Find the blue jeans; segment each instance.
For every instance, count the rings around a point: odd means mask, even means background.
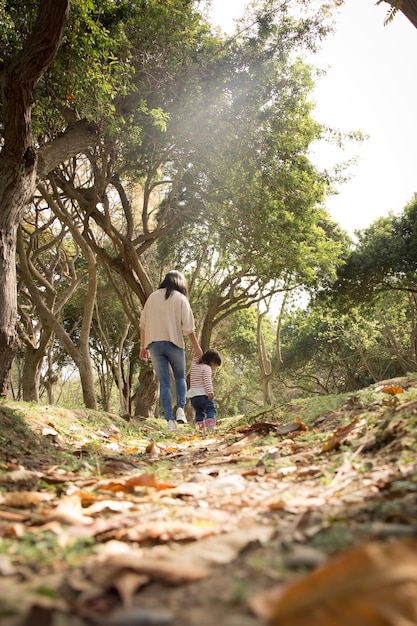
[[[174,376],[176,392],[176,403],[177,407],[184,408],[186,399],[185,360],[185,350],[168,341],[159,341],[151,343],[148,347],[153,365],[160,385],[160,398],[166,420],[174,420],[174,416],[172,404],[170,366]]]
[[[193,407],[196,413],[196,422],[203,422],[207,418],[216,418],[216,407],[213,399],[209,399],[207,395],[202,395],[200,396],[195,396],[190,398]]]

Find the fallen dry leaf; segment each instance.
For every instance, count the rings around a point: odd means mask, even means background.
[[[73,494],[63,497],[55,508],[51,512],[48,519],[61,521],[62,523],[86,525],[93,524],[93,518],[84,515],[82,507],[80,495],[77,493],[73,493]]]
[[[206,568],[194,566],[189,562],[184,562],[180,559],[171,561],[154,558],[150,555],[144,557],[142,551],[133,550],[127,554],[112,555],[104,561],[101,558],[100,568],[92,568],[91,577],[95,583],[107,588],[114,586],[114,582],[126,571],[131,571],[148,577],[151,579],[162,581],[174,585],[196,581],[200,580],[208,576],[209,572]]]
[[[42,502],[53,500],[54,496],[52,493],[25,491],[21,491],[19,492],[11,492],[3,494],[0,494],[0,504],[13,508],[23,508],[39,504]]]
[[[42,436],[47,436],[54,437],[58,436],[59,433],[53,428],[49,427],[44,427],[42,430]]]
[[[330,438],[323,446],[323,452],[331,451],[338,448],[352,431],[356,428],[359,422],[359,418],[355,417],[348,425],[338,428],[334,434]]]
[[[175,544],[170,550],[166,550],[163,557],[159,549],[141,550],[132,550],[126,553],[111,554],[106,557],[100,556],[91,564],[90,577],[94,584],[106,588],[114,587],[120,576],[127,572],[133,572],[147,577],[151,580],[158,580],[171,585],[176,585],[193,582],[206,578],[215,566],[232,562],[242,550],[254,541],[268,541],[273,536],[275,528],[267,526],[256,526],[246,529],[192,542],[186,545]]]
[[[228,474],[217,477],[207,484],[207,491],[209,495],[229,495],[243,493],[247,487],[247,481],[242,475],[235,473],[231,474]]]
[[[275,599],[273,592],[253,598],[251,602],[252,609],[260,616],[268,619],[270,626],[342,626],[411,626],[417,623],[417,540],[407,539],[383,543],[374,542],[349,550],[326,564],[321,566],[305,577],[275,591]]]
[[[252,433],[231,445],[221,450],[223,454],[232,454],[237,453],[256,442],[260,438],[256,433]]]
[[[4,476],[4,480],[14,482],[16,483],[21,482],[30,482],[39,479],[44,475],[40,472],[25,469],[24,467],[20,467],[19,469],[12,471],[8,473]]]
[[[202,567],[211,567],[232,562],[244,548],[254,542],[265,542],[270,540],[276,531],[275,527],[269,526],[255,526],[207,538],[199,541],[190,543],[186,546],[174,547],[173,554],[179,555],[181,559],[192,560],[193,564],[198,564]]]
[[[293,422],[287,423],[277,427],[275,434],[281,436],[285,435],[292,436],[301,432],[306,432],[307,428],[306,424],[298,417],[296,417]]]
[[[13,521],[24,521],[30,519],[30,515],[19,512],[5,511],[0,510],[0,520]]]
[[[157,539],[164,542],[176,540],[175,541],[195,540],[212,535],[214,531],[212,526],[208,525],[198,525],[195,523],[188,523],[177,520],[156,520],[146,523],[141,523],[127,529],[123,529],[117,533],[117,538],[137,542],[141,542],[151,539]]]
[[[266,422],[257,422],[247,427],[245,431],[247,434],[256,432],[257,433],[264,435],[276,430],[277,426],[277,424],[276,423]]]
[[[155,477],[155,473],[145,473],[141,474],[136,474],[125,479],[124,478],[101,480],[92,487],[96,491],[108,491],[116,493],[120,492],[123,493],[133,493],[136,487],[149,487],[158,490],[165,490],[173,487],[173,485],[169,483],[158,482]]]
[[[152,455],[154,452],[156,447],[157,449],[158,447],[158,446],[155,440],[151,440],[147,445],[145,449],[145,453],[148,454]],[[159,449],[157,452],[157,455],[159,455]]]
[[[380,389],[377,390],[387,394],[392,395],[400,394],[404,392],[404,388],[393,385],[389,385],[391,386],[385,386]]]
[[[131,626],[150,625],[167,626],[173,623],[173,617],[172,613],[161,608],[156,608],[134,607],[134,608],[119,610],[115,611],[105,622],[106,626]]]
[[[161,490],[167,489],[173,487],[173,485],[168,483],[158,482],[155,477],[154,473],[149,474],[140,474],[129,477],[125,482],[127,486],[141,486],[152,487],[156,489]]]
[[[116,512],[124,512],[129,510],[135,505],[131,502],[122,500],[102,500],[96,502],[92,504],[88,507],[83,509],[83,512],[88,515],[93,515],[101,512],[106,510]]]

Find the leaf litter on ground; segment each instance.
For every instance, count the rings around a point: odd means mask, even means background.
[[[251,417],[219,422],[219,431],[210,437],[198,436],[190,425],[182,428],[174,435],[163,433],[157,420],[141,421],[133,427],[117,417],[96,413],[87,428],[82,413],[59,410],[55,421],[52,407],[38,408],[33,418],[30,405],[7,403],[0,405],[1,436],[10,442],[0,454],[0,622],[6,626],[83,626],[89,624],[166,624],[186,626],[238,626],[308,624],[352,623],[365,625],[417,623],[413,619],[416,580],[409,573],[416,564],[402,555],[416,553],[411,541],[417,532],[415,513],[417,478],[416,460],[417,380],[407,378],[380,383],[352,397],[346,396],[328,411],[313,409],[305,399],[268,411],[268,422]],[[31,449],[19,445],[24,428],[33,442]],[[378,585],[384,586],[391,599],[380,603]],[[357,572],[370,581],[368,585],[352,584]],[[13,410],[19,417],[19,429],[12,421]],[[117,439],[118,455],[108,444]],[[346,611],[356,618],[344,623]],[[383,574],[381,568],[392,568],[392,575]]]

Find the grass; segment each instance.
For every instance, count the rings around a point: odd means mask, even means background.
[[[0,542],[0,553],[12,557],[15,562],[25,563],[29,561],[36,563],[40,568],[43,565],[48,566],[50,563],[63,562],[68,566],[75,566],[81,564],[88,554],[93,554],[96,546],[94,538],[86,538],[68,537],[65,541],[65,545],[62,545],[62,538],[47,530],[34,532],[24,532],[17,542],[14,538],[1,537]]]

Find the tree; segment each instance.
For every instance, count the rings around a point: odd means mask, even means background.
[[[364,371],[359,369],[360,357],[346,342],[344,335],[345,329],[350,327],[352,318],[347,315],[342,316],[322,301],[314,301],[305,309],[299,309],[293,313],[285,316],[281,333],[283,362],[279,375],[281,384],[286,388],[296,389],[298,393],[317,394],[321,395],[351,391],[362,386],[360,376],[365,380]],[[368,379],[368,384],[373,381]]]
[[[17,308],[16,295],[16,234],[22,213],[35,191],[37,179],[42,177],[62,160],[62,154],[69,158],[86,146],[94,143],[97,131],[85,124],[73,125],[48,145],[40,146],[34,139],[32,132],[32,111],[35,89],[56,55],[62,40],[69,13],[70,0],[40,0],[36,20],[20,51],[5,57],[0,76],[1,92],[1,118],[3,130],[3,143],[0,155],[0,355],[0,397],[6,395],[10,379],[11,364],[18,348],[18,339],[16,331]]]
[[[75,290],[80,280],[75,269],[75,261],[78,255],[76,246],[68,238],[68,230],[51,213],[48,207],[42,207],[41,199],[37,198],[25,213],[18,230],[17,239],[18,263],[18,308],[19,314],[18,325],[19,337],[25,347],[25,355],[22,374],[22,391],[24,401],[38,401],[40,396],[40,386],[42,370],[47,353],[51,357],[51,349],[54,343],[54,334],[53,325],[49,323],[49,318],[43,312],[42,306],[52,316],[58,320],[64,306]],[[50,362],[48,381],[49,397],[52,393],[51,376],[53,376]]]
[[[61,225],[56,238],[58,242],[70,232],[73,242],[72,279],[68,288],[67,293],[61,294],[61,298],[57,301],[56,297],[57,290],[53,284],[56,279],[56,274],[48,265],[48,260],[42,263],[41,250],[36,250],[36,258],[42,268],[38,271],[34,262],[29,264],[20,238],[19,256],[21,261],[21,272],[22,278],[44,328],[51,330],[60,341],[78,368],[83,392],[83,398],[85,406],[93,409],[97,409],[93,370],[90,353],[90,332],[95,304],[97,287],[97,264],[95,255],[82,236],[82,228],[76,212],[70,211],[54,192],[49,190],[43,185],[39,184],[43,197],[59,219]],[[60,320],[60,313],[76,286],[79,290],[82,284],[86,286],[81,298],[83,302],[81,319],[77,325],[78,332],[72,329],[75,338],[71,337],[71,333],[67,332]],[[79,256],[82,260],[81,271],[76,271],[76,260]],[[43,297],[45,293],[49,294],[47,298]],[[56,221],[52,218],[50,225]],[[46,273],[42,277],[42,269]]]
[[[392,215],[378,219],[366,229],[356,232],[358,241],[354,249],[345,257],[345,261],[340,267],[333,289],[340,299],[345,299],[348,307],[350,302],[367,301],[372,301],[377,294],[387,291],[401,292],[417,294],[416,272],[417,268],[417,195],[405,208],[403,214],[396,216]]]
[[[185,225],[194,232],[193,241],[211,231],[216,232],[215,254],[219,256],[219,280],[210,302],[202,330],[202,344],[209,344],[214,324],[267,294],[269,280],[289,271],[294,273],[294,281],[312,280],[333,261],[337,250],[326,233],[324,212],[316,206],[324,198],[326,179],[313,168],[306,155],[310,142],[320,134],[320,126],[312,121],[307,96],[311,81],[306,67],[297,60],[289,60],[296,46],[308,45],[326,31],[318,22],[290,20],[283,3],[275,2],[267,19],[258,15],[243,41],[225,42],[213,36],[189,8],[182,7],[174,19],[164,2],[152,2],[141,8],[141,18],[147,25],[145,30],[137,26],[138,14],[133,7],[124,26],[135,52],[133,60],[132,92],[118,98],[116,108],[122,119],[117,128],[105,125],[96,148],[77,158],[77,168],[84,168],[84,176],[76,176],[64,163],[49,175],[50,180],[78,209],[84,217],[84,233],[93,251],[112,272],[118,272],[142,305],[153,289],[157,274],[148,262],[150,248],[159,241],[165,250]],[[136,312],[133,308],[128,317],[135,324]],[[135,195],[140,186],[143,191],[137,203]],[[184,266],[187,260],[183,256],[178,262]]]
[[[349,392],[390,377],[401,376],[417,369],[416,350],[416,324],[415,303],[409,294],[388,291],[378,294],[369,304],[351,302],[348,310],[341,308],[337,299],[320,297],[312,300],[307,308],[285,316],[282,334],[282,348],[283,364],[280,371],[280,382],[287,387],[293,387],[302,392],[323,394]]]
[[[322,318],[331,320],[332,333],[335,339],[338,334],[344,339],[340,349],[341,356],[348,347],[352,354],[351,366],[359,354],[361,367],[355,367],[357,382],[367,379],[358,370],[366,371],[375,381],[388,374],[399,375],[416,368],[416,344],[417,284],[416,280],[417,260],[417,195],[404,209],[402,214],[379,218],[366,229],[357,232],[357,244],[346,249],[343,256],[344,263],[338,268],[336,281],[318,294],[316,301],[317,311],[323,310]]]
[[[312,120],[309,98],[312,82],[310,71],[294,54],[296,47],[306,46],[310,37],[320,37],[322,31],[308,22],[291,20],[282,6],[276,3],[276,16],[253,21],[247,36],[234,51],[235,63],[232,76],[224,79],[224,90],[216,93],[216,111],[221,113],[211,120],[209,106],[206,113],[206,122],[201,131],[206,142],[188,172],[188,179],[196,185],[200,181],[208,182],[200,193],[201,205],[199,223],[185,215],[180,218],[170,233],[158,242],[159,256],[176,265],[184,264],[193,276],[191,284],[198,287],[194,299],[204,312],[201,334],[201,345],[206,349],[215,326],[240,309],[248,307],[276,292],[302,285],[312,286],[334,271],[340,249],[338,236],[321,205],[328,189],[326,177],[314,167],[308,158],[308,150],[312,141],[321,135],[321,126]],[[185,206],[195,191],[191,186],[178,197]],[[204,148],[203,170],[196,168]]]
[[[402,214],[379,218],[366,229],[356,232],[357,243],[344,246],[343,262],[337,270],[337,280],[317,293],[307,309],[285,324],[283,373],[304,388],[328,391],[347,391],[389,376],[403,375],[408,371],[416,371],[417,342],[417,285],[416,281],[417,259],[417,195],[405,208]]]
[[[154,242],[164,242],[163,249],[185,228],[194,235],[185,242],[197,255],[177,257],[182,268],[190,258],[198,289],[215,273],[216,279],[203,296],[208,312],[202,327],[204,342],[209,342],[213,329],[228,316],[267,296],[291,277],[291,288],[298,284],[314,285],[335,266],[339,247],[321,205],[328,187],[328,179],[313,167],[307,156],[310,143],[320,135],[321,127],[312,120],[308,94],[312,84],[309,69],[296,58],[296,49],[311,48],[326,32],[320,16],[298,20],[289,14],[287,2],[266,2],[249,17],[244,31],[228,41],[212,34],[191,3],[182,0],[138,2],[99,0],[93,6],[83,0],[74,0],[71,26],[43,82],[39,85],[36,120],[39,146],[38,185],[58,190],[64,203],[72,206],[82,222],[82,238],[110,273],[118,273],[135,297],[124,308],[132,328],[137,328],[137,310],[153,289],[162,265],[154,263]],[[78,133],[80,117],[95,121],[94,141],[80,146]],[[62,151],[51,160],[52,149],[63,136]],[[198,247],[198,238],[207,243],[206,250]],[[66,149],[72,136],[74,151]],[[217,266],[212,273],[212,258]]]
[[[220,41],[209,32],[200,15],[193,10],[192,3],[179,1],[168,4],[159,0],[148,2],[123,2],[112,12],[113,3],[108,3],[103,13],[96,16],[97,21],[124,33],[125,37],[116,53],[123,70],[131,72],[129,83],[108,106],[114,112],[105,114],[100,140],[95,147],[78,156],[75,170],[84,174],[76,177],[64,161],[49,176],[52,183],[77,206],[80,213],[85,216],[84,230],[90,246],[111,271],[118,273],[143,304],[155,286],[146,264],[146,255],[153,244],[167,233],[184,213],[193,214],[195,208],[180,206],[177,200],[178,189],[184,185],[184,171],[193,160],[193,137],[198,133],[195,122],[190,124],[183,107],[201,90],[201,78],[207,71],[206,66],[215,44],[220,48]],[[164,204],[156,220],[156,207],[162,200]]]
[[[417,28],[417,0],[377,0],[376,4],[387,4],[391,7],[389,8],[385,22],[386,24],[391,21],[400,10],[408,20]],[[341,0],[343,4],[344,1],[345,0]]]

